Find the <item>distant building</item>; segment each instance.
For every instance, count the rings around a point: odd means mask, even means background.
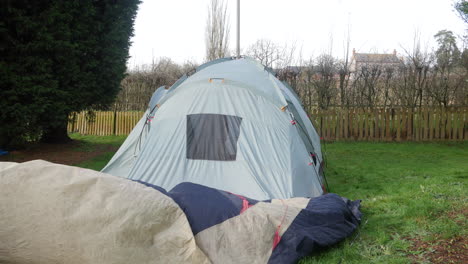
[[[302,72],[305,68],[304,66],[287,66],[281,69],[273,69],[273,73],[274,72],[276,77],[282,81],[290,81],[300,77],[300,76]]]
[[[402,61],[397,56],[396,50],[392,51],[394,52],[390,54],[365,53],[356,53],[355,49],[353,49],[353,53],[351,59],[350,66],[350,70],[353,74],[354,72],[362,70],[363,67],[370,68],[377,66],[383,68],[396,68],[402,65]]]

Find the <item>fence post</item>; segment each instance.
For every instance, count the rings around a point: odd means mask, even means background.
[[[116,126],[117,112],[118,111],[114,110],[113,115],[113,130],[112,134],[115,135],[116,135]]]
[[[364,108],[352,107],[350,108],[316,109],[310,110],[312,123],[321,137],[326,140],[353,140],[360,141],[364,140],[375,141],[432,141],[436,140],[459,141],[468,139],[468,108],[446,107],[440,107],[402,108],[398,107],[378,108]],[[89,122],[84,111],[70,114],[70,121],[67,125],[68,131],[92,135],[115,135],[128,134],[138,122],[143,112],[122,112],[115,110],[106,112],[95,112],[96,116],[94,122]]]
[[[76,114],[76,112],[73,112],[72,117],[73,115],[72,120],[72,124],[71,129],[72,133],[74,133],[76,120],[77,119]]]
[[[395,108],[394,123],[396,127],[396,141],[401,141],[401,118],[402,114],[401,113],[401,109],[399,108]]]

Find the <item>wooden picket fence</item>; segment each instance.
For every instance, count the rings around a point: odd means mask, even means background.
[[[112,135],[128,135],[132,130],[136,124],[141,118],[145,112],[133,111],[124,112],[104,111],[95,111],[93,116],[88,115],[86,111],[78,113],[73,113],[70,118],[70,121],[68,125],[68,132],[77,133],[88,135],[97,135],[101,136]]]
[[[315,126],[322,138],[326,140],[355,140],[378,141],[424,141],[447,140],[451,141],[462,140],[468,140],[468,107],[439,108],[436,107],[432,108],[388,108],[384,109],[380,108],[362,108],[319,110],[315,109],[310,112]]]
[[[321,110],[315,109],[310,111],[313,123],[322,138],[329,141],[342,140],[385,141],[431,141],[442,140],[453,141],[468,140],[468,107],[435,108],[383,108],[338,108],[327,110]],[[69,132],[93,135],[128,135],[145,112],[95,112],[95,117],[91,118],[84,112],[73,114],[68,127]]]

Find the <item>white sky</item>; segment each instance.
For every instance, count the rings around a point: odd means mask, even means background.
[[[436,46],[432,35],[443,29],[451,30],[458,35],[463,35],[466,26],[453,10],[453,0],[287,0],[241,0],[241,48],[245,49],[259,39],[269,39],[279,44],[296,43],[297,48],[302,48],[303,57],[318,55],[330,48],[330,39],[333,39],[333,56],[343,57],[345,37],[348,25],[350,25],[351,47],[361,52],[377,51],[391,53],[395,48],[399,53],[403,51],[401,47],[411,48],[415,31],[419,31],[423,42],[430,47]],[[189,60],[193,60],[199,63],[203,62],[205,55],[205,28],[209,0],[145,0],[139,7],[135,25],[135,34],[130,52],[129,67],[142,64],[150,63],[153,57],[168,57],[179,63]],[[236,21],[236,0],[226,0],[231,23],[230,40],[230,48],[235,51]]]

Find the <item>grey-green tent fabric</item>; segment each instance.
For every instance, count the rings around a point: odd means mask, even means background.
[[[141,148],[144,146],[146,138],[151,130],[151,122],[158,108],[156,106],[161,99],[167,92],[164,86],[157,89],[153,94],[149,103],[148,108],[144,115],[135,126],[125,141],[108,163],[104,170],[112,170],[113,174],[118,176],[125,177],[130,173],[130,171],[139,155]]]
[[[102,171],[110,174],[135,180],[139,180],[169,189],[182,182],[192,182],[261,200],[276,198],[313,197],[323,194],[322,178],[319,173],[323,158],[320,147],[320,138],[295,94],[261,64],[250,58],[232,59],[224,58],[199,67],[193,75],[184,77],[158,98],[155,109],[149,108],[123,145]]]

